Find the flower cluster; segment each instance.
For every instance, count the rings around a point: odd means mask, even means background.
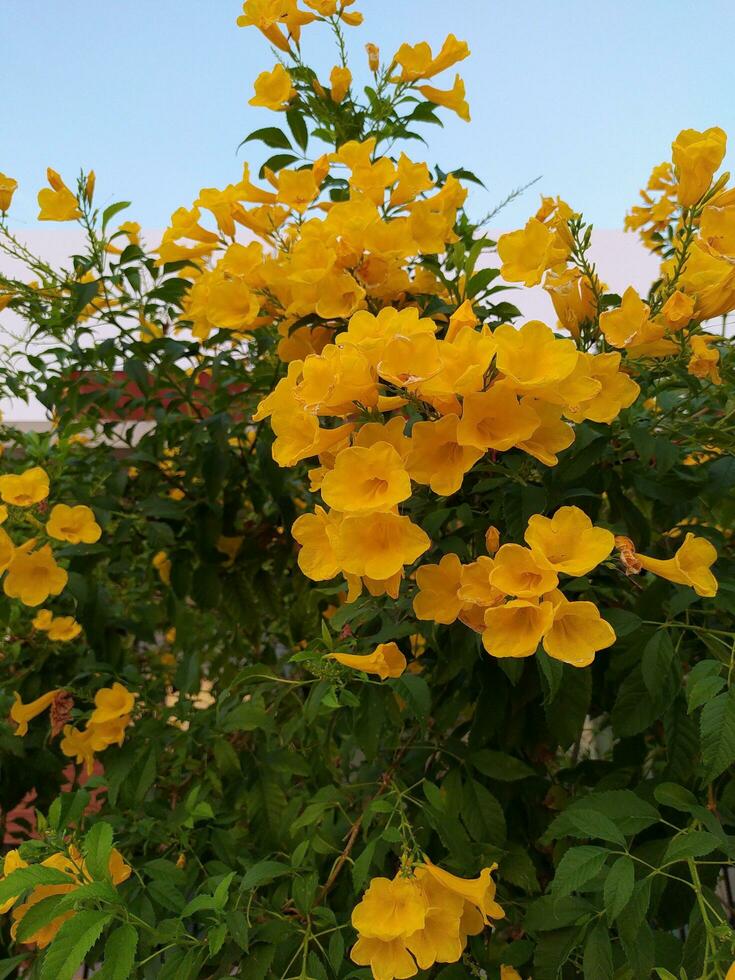
[[[491,876],[496,866],[485,868],[476,880],[460,878],[434,865],[428,859],[412,868],[404,868],[392,879],[375,877],[352,915],[352,923],[358,934],[358,940],[351,951],[351,958],[357,965],[370,966],[375,980],[391,980],[411,977],[437,963],[455,963],[461,958],[469,936],[478,934],[494,920],[502,919],[505,913],[495,900],[495,884]]]
[[[94,880],[88,869],[84,858],[75,845],[70,844],[65,851],[58,851],[32,866],[21,855],[20,850],[11,850],[5,854],[1,880],[7,879],[16,871],[33,866],[54,870],[59,873],[59,884],[41,884],[34,886],[23,902],[19,904],[20,894],[10,898],[0,906],[0,915],[12,911],[11,937],[16,940],[42,949],[50,944],[63,924],[75,914],[73,907],[63,910],[63,901],[59,906],[59,914],[30,931],[24,929],[23,923],[27,913],[41,902],[54,896],[70,895]],[[130,878],[132,870],[117,849],[113,848],[108,859],[108,871],[111,882],[116,886]]]
[[[45,514],[48,509],[46,502],[49,494],[49,476],[42,467],[33,467],[18,474],[0,475],[0,523],[5,523],[10,516],[11,522],[21,533],[33,535],[19,544],[15,543],[4,527],[0,527],[0,574],[4,573],[3,590],[6,596],[17,599],[26,606],[35,607],[64,591],[69,575],[55,560],[51,542],[64,542],[68,544],[93,543],[100,539],[101,530],[91,509],[83,505],[71,506],[59,504],[53,506],[44,522],[38,515]],[[36,628],[47,633],[50,639],[71,640],[81,631],[72,616],[54,619],[50,610],[42,610],[32,623]]]
[[[28,723],[50,707],[52,715],[52,736],[64,732],[60,747],[64,754],[75,759],[77,763],[84,763],[87,773],[91,774],[94,768],[94,755],[114,744],[122,745],[126,729],[131,723],[131,715],[137,694],[131,693],[120,682],[115,682],[110,688],[99,688],[94,697],[95,707],[82,730],[64,723],[69,719],[74,702],[64,689],[53,689],[25,705],[16,691],[15,700],[10,712],[10,720],[16,724],[15,734],[22,737],[28,733]]]

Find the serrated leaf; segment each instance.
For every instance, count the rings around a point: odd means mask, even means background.
[[[698,831],[694,830],[682,834],[672,839],[669,843],[664,854],[663,861],[664,865],[691,858],[701,857],[711,852],[721,846],[721,842],[711,834],[705,831]]]
[[[20,895],[28,889],[37,885],[54,885],[69,884],[70,877],[57,869],[36,865],[25,868],[17,869],[0,881],[0,904],[4,904],[8,900]]]
[[[583,971],[585,980],[612,980],[613,975],[613,966],[612,947],[608,931],[603,923],[599,922],[590,932],[585,943],[583,962]]]
[[[579,889],[595,877],[603,868],[610,854],[606,848],[590,845],[577,845],[570,848],[563,856],[556,869],[551,887],[554,894],[561,895],[567,895]]]
[[[133,970],[138,940],[138,934],[135,928],[129,924],[123,924],[111,932],[105,943],[104,954],[103,968],[94,976],[100,980],[128,980]]]
[[[521,760],[502,752],[488,749],[481,749],[472,754],[469,759],[470,764],[481,773],[495,780],[506,782],[518,781],[536,775],[535,771],[526,763]]]
[[[19,943],[28,942],[36,932],[46,926],[61,914],[59,907],[65,896],[61,895],[51,895],[42,899],[29,907],[18,924],[16,938]]]
[[[665,682],[672,669],[675,653],[669,632],[665,629],[658,629],[647,643],[643,651],[642,666],[643,679],[649,694],[655,696]]]
[[[704,705],[701,715],[700,730],[705,777],[709,783],[727,769],[735,760],[735,686]]]
[[[63,923],[52,943],[45,954],[41,970],[41,980],[72,980],[75,974],[84,961],[87,954],[98,939],[105,927],[113,918],[112,914],[94,910],[85,910],[77,913],[70,919]]]
[[[425,678],[412,674],[405,674],[390,682],[397,694],[405,700],[411,711],[418,721],[424,722],[428,718],[431,706],[431,693]]]
[[[277,878],[287,874],[290,874],[292,870],[290,866],[280,862],[265,860],[254,864],[246,873],[243,877],[241,884],[242,890],[248,890],[271,882]]]
[[[110,854],[112,849],[113,833],[112,826],[104,821],[97,821],[85,836],[82,849],[84,854],[87,867],[93,878],[97,880],[104,880],[108,875],[108,867]]]
[[[608,923],[612,923],[627,904],[633,892],[635,881],[634,862],[627,856],[621,856],[615,862],[610,869],[606,879],[603,892],[605,909]]]

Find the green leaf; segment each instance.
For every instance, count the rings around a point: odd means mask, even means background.
[[[711,834],[705,831],[694,831],[684,833],[672,839],[669,843],[663,857],[663,865],[691,858],[701,857],[711,852],[721,846],[721,842]]]
[[[528,908],[522,923],[524,929],[532,933],[554,930],[578,923],[586,918],[594,912],[594,908],[589,902],[582,898],[573,896],[559,896],[547,895],[534,900]]]
[[[105,944],[104,953],[104,960],[102,969],[94,976],[100,980],[128,980],[133,970],[138,940],[138,934],[135,928],[129,924],[123,924],[110,933]]]
[[[243,877],[241,884],[242,890],[248,890],[271,882],[277,878],[293,872],[290,866],[280,862],[265,860],[254,864],[246,873]]]
[[[642,663],[642,675],[649,694],[655,696],[667,679],[672,669],[675,653],[669,632],[665,629],[659,629],[648,642],[644,649]]]
[[[725,680],[722,676],[723,665],[717,661],[711,660],[703,660],[696,664],[687,675],[686,684],[687,705],[689,713],[713,699],[722,689],[725,685]]]
[[[695,796],[687,789],[674,783],[662,783],[654,789],[654,796],[658,803],[683,812],[690,812],[699,805]]]
[[[105,208],[102,214],[102,230],[105,231],[110,220],[116,215],[130,206],[130,202],[125,202],[123,201],[114,203]]]
[[[603,922],[599,922],[588,935],[585,945],[583,960],[583,971],[585,980],[612,980],[613,975],[613,966],[612,947],[609,934]]]
[[[399,696],[406,701],[412,713],[418,721],[425,722],[428,718],[431,707],[431,693],[425,678],[412,674],[405,674],[389,682]]]
[[[85,910],[77,913],[63,924],[45,955],[41,971],[41,980],[72,980],[87,955],[100,936],[105,927],[113,918],[112,914],[94,910]]]
[[[481,773],[495,780],[506,782],[511,782],[525,779],[536,775],[535,771],[525,762],[505,753],[488,749],[481,749],[471,755],[469,759],[470,764]]]
[[[250,141],[259,141],[272,148],[291,150],[292,148],[291,143],[287,136],[277,127],[265,127],[252,132],[242,141],[241,146]]]
[[[583,838],[589,837],[602,839],[625,847],[625,840],[624,836],[614,823],[607,816],[595,809],[591,808],[573,807],[564,812],[561,816],[565,817],[565,832],[571,836]]]
[[[563,856],[556,869],[551,887],[554,894],[567,895],[574,891],[578,890],[599,874],[611,852],[604,848],[590,845],[577,845],[570,848]]]
[[[621,856],[613,864],[607,876],[604,887],[604,902],[608,923],[612,923],[627,904],[633,892],[635,882],[634,865],[632,859],[627,856]]]
[[[297,109],[289,109],[286,113],[287,122],[296,142],[303,151],[306,151],[308,144],[308,132],[306,124],[302,115]]]
[[[268,159],[261,167],[259,173],[259,178],[264,179],[266,169],[270,169],[274,173],[287,166],[298,161],[297,157],[291,154],[275,154]]]
[[[103,821],[99,821],[93,825],[89,832],[85,836],[82,849],[85,856],[86,864],[93,878],[97,880],[104,880],[109,876],[108,867],[110,855],[112,849],[113,833],[111,825]]]
[[[709,783],[729,767],[735,760],[735,686],[713,699],[702,707],[700,723],[700,730],[705,777]]]
[[[56,869],[37,865],[33,865],[27,868],[17,869],[0,881],[0,904],[4,904],[8,899],[18,897],[25,891],[37,885],[54,885],[69,884],[69,876]]]

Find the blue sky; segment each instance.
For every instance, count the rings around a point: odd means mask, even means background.
[[[472,114],[471,126],[444,112],[445,128],[428,127],[431,150],[413,143],[412,154],[451,169],[463,165],[477,172],[488,188],[473,192],[471,206],[476,216],[487,212],[512,189],[540,175],[541,181],[496,219],[501,227],[516,227],[535,209],[538,192],[562,195],[600,228],[617,228],[652,165],[667,157],[671,140],[681,128],[720,125],[735,139],[735,60],[732,56],[735,10],[732,0],[455,0],[357,0],[366,24],[348,32],[352,63],[363,71],[365,41],[377,41],[387,56],[404,40],[439,43],[449,31],[469,41],[473,55],[458,68],[465,77]],[[235,150],[242,137],[256,127],[272,124],[273,114],[248,106],[254,76],[274,63],[268,45],[257,31],[234,26],[241,6],[234,0],[64,0],[3,0],[3,51],[0,74],[3,96],[3,133],[0,142],[0,169],[21,182],[12,213],[16,227],[33,227],[37,210],[35,199],[48,163],[71,180],[82,165],[97,170],[100,204],[123,199],[134,202],[126,216],[148,227],[162,227],[175,207],[190,204],[202,186],[223,186],[239,176],[245,150],[254,163],[262,162],[255,149]],[[304,59],[327,72],[335,60],[328,31],[319,26],[304,30]]]

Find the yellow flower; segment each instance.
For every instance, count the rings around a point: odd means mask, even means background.
[[[330,98],[336,103],[342,102],[350,87],[352,79],[352,75],[348,67],[344,67],[336,66],[332,68],[330,75]]]
[[[4,857],[1,881],[13,872],[20,869],[28,867],[28,863],[22,859],[18,850],[14,849],[7,852]],[[13,896],[0,905],[0,914],[5,914],[13,907],[19,896]]]
[[[18,184],[16,180],[0,172],[0,212],[6,212],[9,210],[13,196],[18,186]]]
[[[361,966],[370,966],[374,980],[401,980],[412,977],[418,973],[418,969],[414,960],[406,948],[405,940],[400,938],[388,941],[361,936],[351,950],[350,955],[353,962]]]
[[[419,884],[427,905],[424,926],[406,938],[405,942],[408,949],[415,958],[420,969],[424,970],[428,969],[437,962],[445,963],[456,962],[460,959],[465,943],[465,937],[461,932],[461,925],[465,904],[463,897],[447,888],[432,876],[426,867],[416,867],[415,872],[415,879]]]
[[[582,324],[593,322],[597,314],[597,303],[588,278],[577,269],[573,267],[562,271],[548,271],[544,280],[543,287],[550,297],[558,318],[558,326],[569,331],[573,337],[579,338]]]
[[[287,108],[289,102],[296,96],[296,91],[292,84],[290,73],[279,63],[270,71],[265,71],[259,74],[255,81],[255,95],[249,100],[249,104],[258,107],[262,107],[276,111]]]
[[[537,514],[530,517],[524,539],[535,554],[556,571],[573,576],[580,576],[589,572],[608,557],[614,546],[614,536],[610,531],[593,525],[589,517],[576,506],[566,506],[557,510],[551,519]]]
[[[702,239],[708,246],[721,255],[730,259],[735,258],[735,189],[731,188],[715,196],[703,210],[700,222],[700,234]]]
[[[459,420],[455,414],[449,414],[435,421],[423,421],[415,423],[411,432],[411,450],[407,458],[406,465],[411,478],[421,484],[428,484],[435,493],[447,497],[460,489],[464,476],[483,455],[482,450],[472,446],[460,445],[457,436]]]
[[[451,553],[444,556],[438,564],[423,565],[416,571],[416,580],[419,590],[413,601],[413,610],[419,620],[426,620],[444,624],[449,624],[455,621],[464,603],[463,599],[458,596],[458,591],[461,585],[462,566],[457,555]]]
[[[463,120],[470,122],[469,106],[465,97],[465,83],[457,73],[451,90],[443,90],[427,85],[418,86],[418,90],[428,101],[456,112]]]
[[[394,447],[387,442],[377,442],[368,447],[356,446],[344,450],[337,456],[334,467],[323,479],[321,489],[322,498],[331,507],[343,513],[371,513],[379,511],[388,511],[411,495],[411,484],[402,459]]]
[[[75,890],[79,885],[71,880],[69,884],[49,885],[36,886],[23,904],[14,908],[12,913],[13,923],[11,930],[11,937],[15,938],[19,926],[29,909],[45,899],[66,894]],[[34,932],[25,942],[29,944],[34,944],[39,950],[47,947],[55,937],[62,925],[75,914],[73,910],[57,916]],[[47,865],[47,860],[41,863]]]
[[[694,335],[690,339],[692,355],[687,365],[688,373],[702,379],[707,379],[716,385],[722,384],[722,380],[718,368],[720,356],[719,351],[709,346],[716,343],[718,338],[712,335]]]
[[[53,620],[53,613],[47,609],[40,609],[32,621],[33,627],[41,631],[48,631]]]
[[[521,976],[512,965],[501,964],[500,969],[500,980],[522,980]]]
[[[434,58],[430,45],[426,42],[421,42],[415,45],[402,44],[394,56],[393,62],[399,65],[402,69],[400,80],[406,82],[412,82],[422,78],[430,78],[469,56],[470,51],[466,41],[458,41],[454,34],[449,34],[445,40],[439,53]]]
[[[552,269],[565,262],[569,254],[569,249],[553,229],[548,227],[536,218],[530,218],[523,229],[499,236],[497,244],[497,251],[502,263],[501,274],[507,282],[521,282],[528,286],[539,285],[546,269]]]
[[[552,625],[554,610],[552,603],[547,601],[539,603],[524,599],[514,599],[501,606],[490,607],[484,612],[485,629],[482,635],[483,646],[490,655],[500,658],[507,657],[521,658],[533,655],[542,639]]]
[[[530,549],[517,544],[504,544],[497,552],[489,579],[491,585],[505,594],[527,599],[536,598],[555,588],[558,582],[556,571],[539,556]]]
[[[719,584],[710,569],[717,559],[717,552],[710,542],[687,532],[684,542],[670,560],[655,559],[644,555],[637,556],[642,568],[673,583],[692,587],[699,596],[712,597],[716,595]]]
[[[454,875],[438,867],[427,859],[424,866],[429,873],[438,883],[449,891],[459,896],[467,903],[476,908],[482,917],[484,924],[488,925],[493,920],[504,918],[505,914],[503,909],[495,900],[496,886],[491,876],[497,865],[495,864],[483,869],[477,879],[465,879]]]
[[[321,428],[316,417],[312,415],[300,414],[295,415],[277,412],[272,415],[271,424],[276,437],[271,450],[273,458],[281,467],[291,467],[301,460],[333,450],[353,429],[352,424],[331,429]]]
[[[563,407],[556,405],[550,404],[540,399],[527,397],[522,400],[536,413],[540,422],[530,438],[518,443],[518,448],[532,456],[547,466],[555,466],[558,462],[558,453],[566,449],[574,442],[575,436],[573,428],[562,419]]]
[[[49,491],[49,477],[41,467],[34,467],[21,474],[9,474],[0,476],[0,496],[5,503],[22,507],[28,507],[47,498]]]
[[[172,564],[166,551],[159,551],[154,556],[151,563],[158,573],[160,579],[164,584],[169,585]]]
[[[471,393],[464,397],[461,419],[457,428],[458,444],[484,450],[490,449],[505,451],[531,437],[540,424],[540,419],[530,405],[519,401],[514,391],[504,382],[499,382],[486,391]]]
[[[369,42],[365,44],[365,49],[368,56],[368,65],[371,72],[378,72],[380,61],[380,54],[378,46]]]
[[[50,706],[61,691],[61,689],[55,689],[48,692],[31,702],[24,704],[19,694],[14,692],[15,701],[10,711],[10,719],[16,723],[17,727],[14,734],[18,736],[26,736],[28,729],[28,722],[39,715]]]
[[[65,588],[68,578],[67,572],[55,563],[49,544],[34,552],[17,549],[9,565],[3,585],[5,594],[11,598],[19,598],[22,603],[29,606],[37,606],[46,600],[49,595],[58,595]]]
[[[318,505],[314,514],[304,514],[295,521],[292,527],[292,535],[301,546],[297,561],[303,573],[309,578],[316,581],[332,579],[342,568],[336,558],[332,541],[332,536],[342,520],[342,515],[334,512],[328,512]]]
[[[67,642],[73,640],[81,633],[82,629],[81,625],[71,616],[63,616],[61,617],[54,617],[47,629],[49,639],[53,641]]]
[[[610,646],[616,641],[616,635],[611,625],[601,618],[599,611],[592,602],[582,601],[568,601],[558,590],[549,597],[554,605],[554,616],[552,626],[542,640],[544,649],[549,656],[576,667],[585,667],[592,663],[597,652]]]
[[[414,878],[397,877],[393,880],[379,877],[371,880],[370,884],[361,901],[353,910],[351,918],[352,924],[361,936],[380,940],[387,942],[412,933],[423,927],[426,914],[426,904],[422,892]]]
[[[345,666],[368,673],[376,674],[382,679],[401,676],[406,668],[407,662],[405,657],[394,642],[378,645],[370,655],[357,655],[341,653],[333,653],[328,655],[329,658],[334,659]]]
[[[345,516],[336,531],[333,545],[336,558],[343,570],[354,575],[367,576],[374,579],[387,579],[399,572],[404,565],[412,563],[429,548],[431,543],[427,534],[407,517],[389,513],[373,513],[375,514]]]
[[[47,168],[47,177],[50,187],[42,189],[38,194],[38,202],[40,209],[38,220],[64,221],[73,220],[82,216],[75,196],[64,183],[59,174],[50,168]]]
[[[624,372],[620,371],[621,355],[616,352],[593,355],[580,352],[580,366],[588,373],[587,377],[599,386],[596,393],[578,400],[571,400],[572,393],[570,392],[570,400],[565,407],[564,414],[573,421],[581,422],[586,419],[597,422],[610,423],[620,414],[621,410],[633,404],[640,392],[638,384]]]
[[[94,698],[95,708],[89,721],[97,726],[120,718],[124,715],[129,715],[133,708],[137,695],[129,692],[121,683],[116,682],[109,688],[102,688],[97,691]]]
[[[82,543],[94,543],[98,541],[101,535],[101,527],[96,523],[93,511],[84,505],[68,506],[64,504],[58,504],[53,507],[49,520],[46,525],[46,530],[50,537],[75,544]]]
[[[692,319],[694,315],[694,300],[680,290],[675,290],[663,306],[661,311],[662,315],[669,325],[674,329],[678,329],[687,325]]]
[[[503,325],[494,330],[493,337],[497,345],[496,364],[499,371],[512,381],[517,391],[528,393],[548,385],[558,385],[571,374],[577,364],[578,352],[573,341],[557,339],[550,328],[540,321],[529,321],[519,329],[509,325]]]
[[[497,551],[500,545],[500,531],[494,526],[492,525],[487,528],[485,535],[485,543],[486,549],[489,555],[494,555]]]
[[[679,203],[685,207],[691,207],[704,195],[709,188],[714,174],[721,164],[725,154],[727,138],[725,132],[718,127],[712,127],[702,132],[691,129],[682,130],[672,144],[672,158],[678,183],[677,192]]]
[[[679,287],[695,300],[695,319],[704,320],[725,314],[735,308],[735,264],[715,251],[703,241],[696,239],[690,247],[688,258],[679,278]]]
[[[650,320],[650,310],[632,286],[625,290],[620,307],[603,312],[600,317],[600,328],[606,339],[612,346],[626,349],[634,356],[662,356],[678,351],[678,344],[664,337],[665,327]]]
[[[11,562],[15,553],[15,547],[11,539],[5,530],[0,527],[0,574],[5,571]]]

